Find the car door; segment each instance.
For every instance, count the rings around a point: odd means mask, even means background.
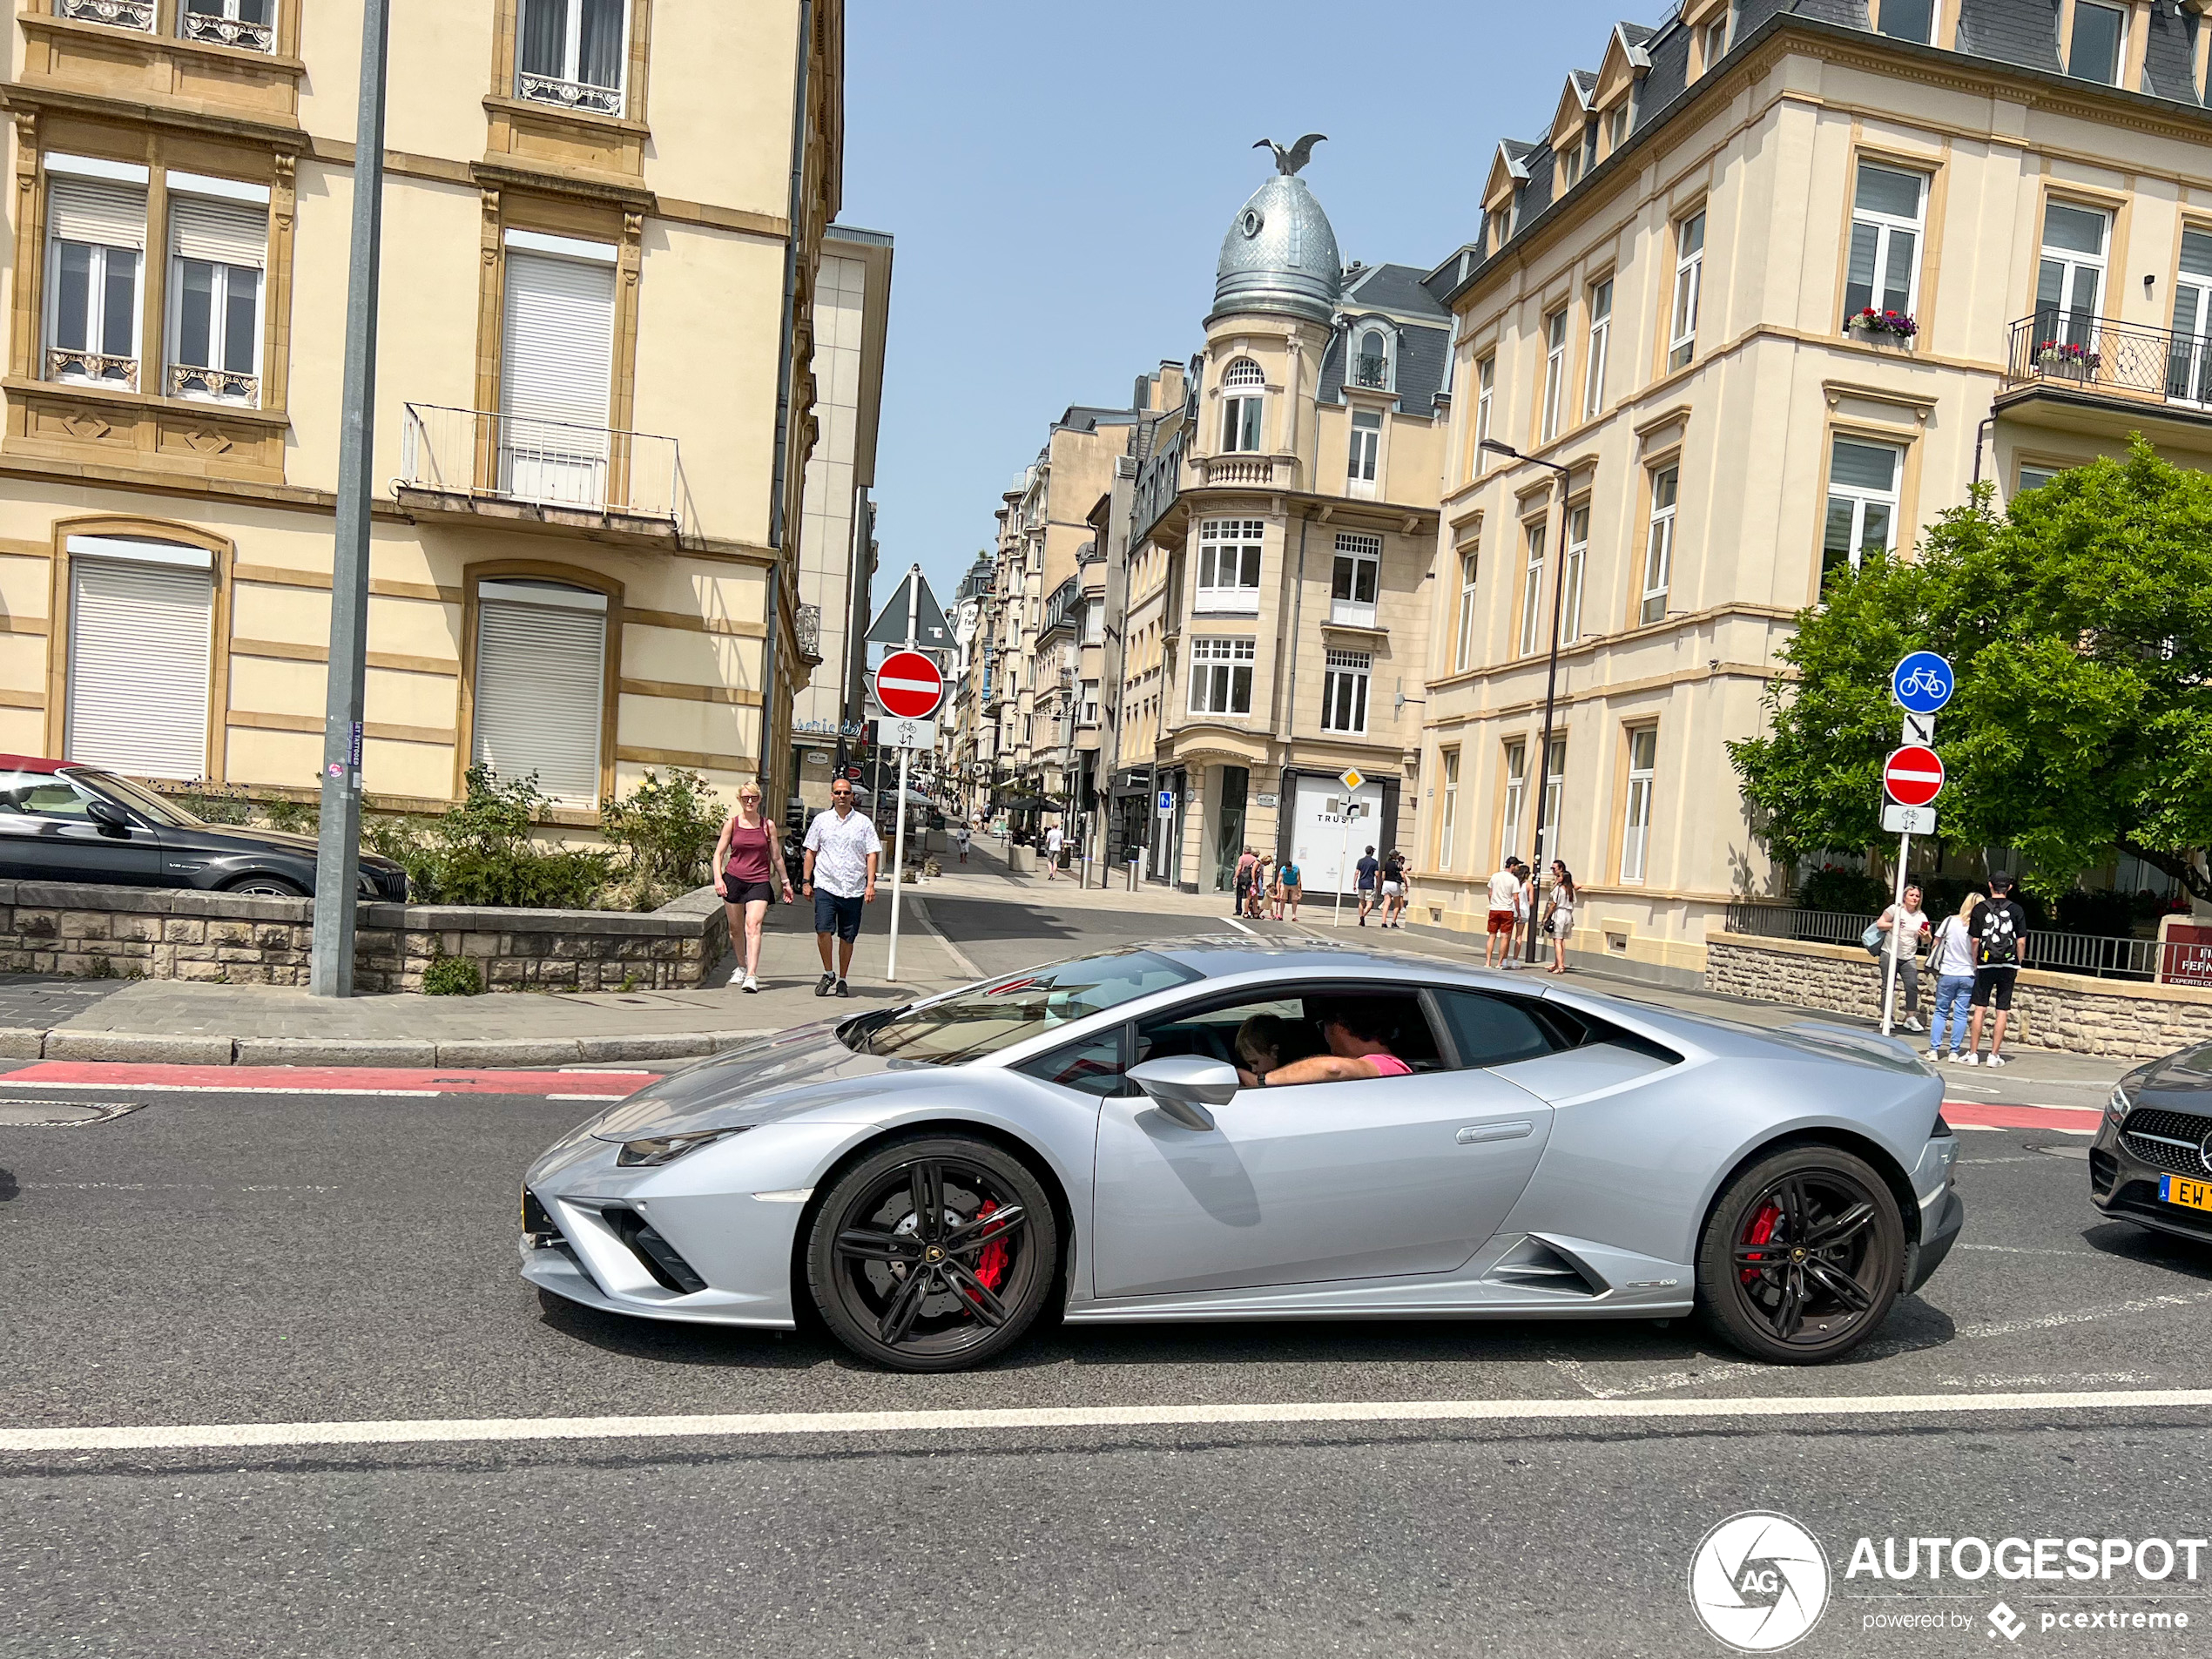
[[[1552,1118],[1546,1103],[1488,1071],[1453,1067],[1418,988],[1366,986],[1362,994],[1394,995],[1406,1011],[1405,1043],[1393,1049],[1417,1067],[1413,1076],[1247,1089],[1213,1111],[1214,1128],[1197,1131],[1170,1120],[1140,1093],[1103,1100],[1096,1167],[1092,1262],[1094,1292],[1102,1298],[1447,1272],[1463,1264],[1496,1231],[1533,1173]],[[1220,1054],[1219,1031],[1294,1003],[1311,1028],[1313,1005],[1343,990],[1292,986],[1137,1023],[1139,1059],[1161,1052]]]
[[[126,827],[105,826],[91,818],[88,792],[60,774],[16,772],[0,774],[0,877],[19,880],[144,885],[158,884],[161,873],[161,850],[155,832],[136,822]]]

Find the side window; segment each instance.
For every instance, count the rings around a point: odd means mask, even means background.
[[[1055,1085],[1095,1096],[1106,1097],[1124,1092],[1123,1042],[1127,1025],[1116,1025],[1109,1031],[1067,1044],[1015,1068],[1023,1074]]]
[[[1261,1057],[1270,1069],[1328,1051],[1322,1022],[1331,1008],[1354,1001],[1371,1005],[1386,1049],[1418,1073],[1442,1069],[1442,1054],[1416,991],[1390,987],[1317,988],[1302,993],[1271,994],[1194,1009],[1188,1006],[1142,1022],[1137,1028],[1136,1061],[1192,1055],[1234,1064],[1248,1064],[1250,1056],[1239,1056],[1239,1037],[1262,1048]]]
[[[1487,1068],[1536,1058],[1573,1045],[1571,1041],[1527,1002],[1516,998],[1476,992],[1446,990],[1436,993],[1464,1067]]]

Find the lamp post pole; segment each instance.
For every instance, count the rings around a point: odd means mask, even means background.
[[[1557,475],[1556,496],[1560,508],[1560,536],[1548,550],[1548,559],[1554,568],[1554,598],[1542,729],[1535,779],[1537,796],[1534,823],[1534,846],[1537,867],[1531,903],[1525,961],[1533,965],[1538,959],[1538,921],[1534,901],[1543,879],[1545,813],[1550,772],[1563,601],[1567,496],[1572,470],[1565,465],[1534,458],[1497,441],[1485,439],[1479,447],[1507,457],[1550,469]]]

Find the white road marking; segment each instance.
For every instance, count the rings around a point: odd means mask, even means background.
[[[1234,918],[1228,918],[1230,925],[1240,932],[1251,936],[1258,936],[1256,930],[1246,926],[1241,921]]]
[[[1959,1326],[1954,1333],[1957,1338],[1989,1338],[2048,1330],[2165,1308],[2201,1305],[2212,1299],[2212,1290],[2186,1295],[2168,1294],[2014,1321]]]
[[[2212,1389],[2131,1390],[1656,1399],[1531,1399],[1270,1403],[677,1415],[673,1416],[373,1420],[0,1429],[0,1452],[41,1453],[683,1438],[686,1439],[1068,1428],[1473,1421],[1514,1423],[1605,1420],[1686,1420],[2024,1413],[2039,1420],[2060,1412],[2212,1409]]]
[[[551,1093],[543,1097],[550,1101],[590,1102],[617,1102],[629,1098],[626,1095],[614,1094],[566,1093]]]
[[[2011,1246],[1976,1244],[1963,1244],[1955,1247],[1963,1251],[2000,1253],[2078,1258],[2101,1260],[2113,1259],[2101,1252],[2091,1251]]]
[[[1954,1130],[1979,1132],[2008,1132],[2005,1126],[1973,1124],[1962,1123],[1951,1125]]]
[[[134,1082],[125,1082],[19,1079],[10,1077],[9,1087],[17,1089],[87,1089],[114,1093],[128,1092],[204,1093],[235,1094],[258,1092],[289,1095],[435,1098],[450,1091],[417,1089],[279,1086],[260,1083],[187,1084]]]
[[[980,980],[988,977],[974,961],[934,921],[923,898],[918,895],[907,900],[908,907],[918,926],[935,940],[951,959],[956,969],[971,980]]]
[[[651,1076],[655,1074],[644,1068],[569,1067],[556,1069],[563,1075],[590,1076]]]

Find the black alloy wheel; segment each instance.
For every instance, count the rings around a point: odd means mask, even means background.
[[[1050,1199],[1036,1176],[1019,1160],[990,1142],[963,1136],[932,1136],[885,1144],[840,1177],[816,1211],[807,1243],[806,1275],[816,1306],[833,1332],[856,1355],[893,1369],[917,1372],[952,1371],[981,1365],[1015,1344],[1044,1310],[1058,1279],[1059,1239]]]
[[[1886,1317],[1900,1291],[1905,1249],[1904,1224],[1896,1199],[1885,1180],[1862,1159],[1837,1147],[1804,1144],[1774,1154],[1742,1173],[1723,1192],[1709,1219],[1698,1260],[1697,1301],[1702,1318],[1720,1335],[1756,1359],[1783,1364],[1817,1364],[1838,1359],[1865,1341]]]
[[[254,874],[232,884],[226,891],[235,895],[287,898],[296,898],[307,896],[300,887],[286,878],[266,874]]]

